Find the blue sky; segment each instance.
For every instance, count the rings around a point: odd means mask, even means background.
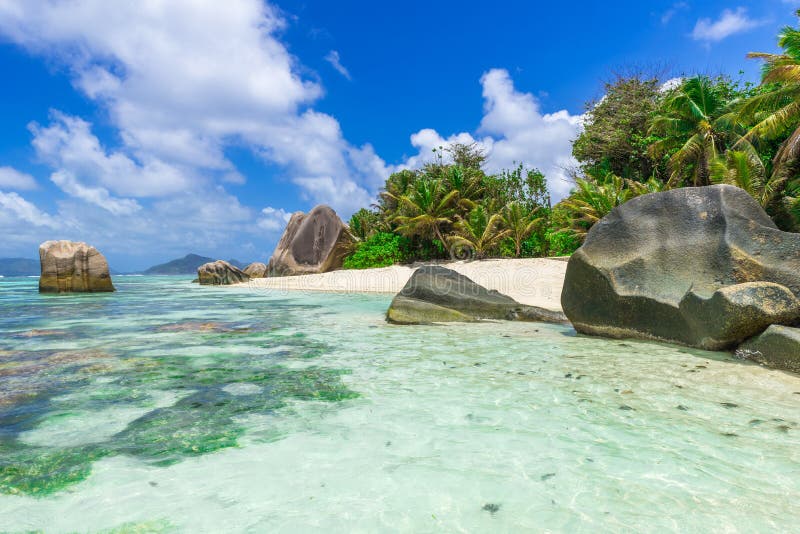
[[[569,192],[564,170],[571,165],[570,142],[578,134],[585,102],[602,97],[602,82],[618,72],[637,68],[660,73],[664,79],[700,72],[758,80],[759,63],[743,58],[748,51],[775,51],[779,27],[797,23],[793,13],[800,3],[783,0],[740,1],[558,2],[384,2],[275,0],[109,2],[105,0],[0,0],[0,61],[5,77],[0,89],[0,256],[36,257],[38,244],[45,239],[80,239],[98,246],[116,269],[131,270],[193,252],[216,257],[267,260],[289,213],[328,202],[344,216],[371,201],[388,173],[427,161],[431,148],[455,140],[480,142],[488,152],[490,171],[522,162],[543,169],[557,198]]]

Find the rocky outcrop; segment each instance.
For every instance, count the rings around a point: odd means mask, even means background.
[[[83,242],[61,241],[48,241],[40,244],[39,251],[41,272],[39,282],[39,291],[43,293],[92,292],[108,292],[115,291],[110,275],[108,264],[104,256],[95,248]]]
[[[221,260],[207,263],[200,266],[197,270],[199,284],[204,285],[227,285],[245,282],[249,281],[250,277],[242,271],[228,262]]]
[[[536,307],[523,305],[511,298],[496,291],[487,289],[453,270],[438,266],[425,266],[417,269],[403,288],[393,300],[387,313],[387,321],[399,324],[427,324],[441,322],[475,321],[483,319],[518,320],[553,322],[566,322],[566,317],[559,312]]]
[[[307,214],[299,212],[293,214],[270,260],[268,270],[270,275],[283,276],[290,275],[322,273],[341,268],[344,257],[351,251],[354,239],[345,225],[332,208],[324,205],[318,205]]]
[[[583,245],[569,260],[561,301],[564,311],[578,332],[613,337],[633,337],[668,341],[713,350],[733,348],[744,340],[761,332],[771,324],[791,324],[800,320],[800,235],[780,231],[759,205],[745,191],[732,186],[718,185],[708,187],[679,189],[638,197],[616,208],[590,230]]]
[[[737,352],[739,355],[766,366],[800,373],[800,329],[772,324],[765,332],[742,345]]]
[[[267,276],[267,265],[263,263],[259,262],[253,262],[245,267],[242,271],[246,274],[251,278],[263,278]]]

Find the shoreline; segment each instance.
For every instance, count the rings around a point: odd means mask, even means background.
[[[561,312],[560,298],[567,264],[563,259],[539,258],[512,259],[504,258],[469,261],[442,262],[430,263],[444,266],[468,277],[478,284],[506,295],[525,305],[536,306]],[[264,278],[254,278],[247,282],[234,285],[230,287],[245,287],[264,290],[351,293],[367,293],[396,294],[402,289],[412,274],[422,263],[413,266],[397,265],[382,268],[337,270],[326,273]]]

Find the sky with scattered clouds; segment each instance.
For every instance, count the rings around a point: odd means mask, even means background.
[[[303,0],[200,2],[193,0],[143,0],[135,3],[100,0],[0,0],[0,63],[6,76],[0,88],[0,225],[0,257],[36,257],[38,244],[47,239],[77,239],[95,244],[117,270],[135,270],[191,252],[246,261],[267,259],[291,213],[327,202],[344,217],[371,202],[389,173],[429,161],[433,148],[453,142],[477,142],[488,152],[488,170],[496,171],[521,162],[544,171],[556,200],[570,191],[566,170],[573,165],[570,142],[580,131],[585,103],[602,97],[603,82],[619,72],[641,69],[659,73],[665,80],[699,72],[757,81],[759,64],[743,59],[748,51],[774,51],[779,27],[793,23],[800,0],[605,2],[539,3],[512,1],[489,6],[482,2],[310,2]]]

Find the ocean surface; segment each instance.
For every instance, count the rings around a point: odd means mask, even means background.
[[[296,293],[196,286],[188,277],[115,277],[116,294],[39,296],[36,278],[0,279],[0,532],[508,532],[531,531],[576,532],[787,532],[800,530],[800,377],[739,361],[730,355],[643,342],[606,340],[578,336],[568,327],[527,323],[490,323],[437,326],[391,326],[383,318],[391,296]]]

